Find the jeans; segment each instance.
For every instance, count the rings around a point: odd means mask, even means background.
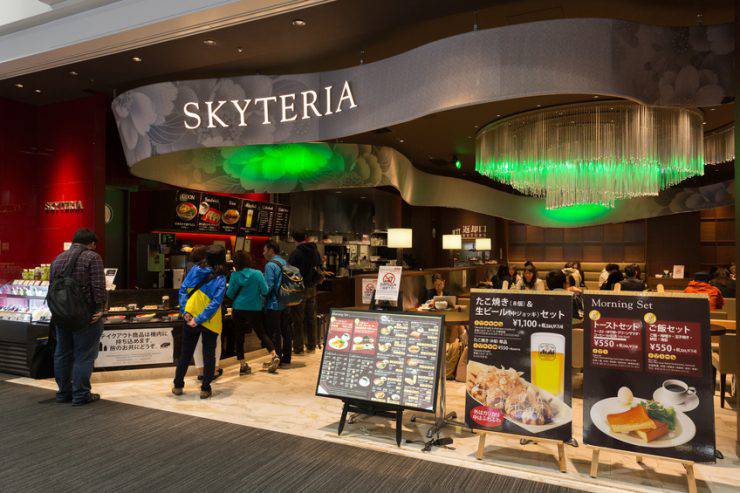
[[[287,308],[283,310],[265,310],[265,325],[267,329],[267,333],[271,335],[272,341],[275,347],[275,350],[282,363],[290,364],[292,353],[292,332],[289,321],[289,313]]]
[[[298,305],[290,308],[293,327],[293,351],[297,353],[301,353],[305,344],[307,350],[314,350],[317,344],[318,333],[317,335],[316,307],[317,303],[316,298],[317,287],[306,288],[304,301]]]
[[[91,384],[90,380],[94,362],[98,355],[100,340],[103,329],[103,321],[102,319],[82,330],[72,331],[56,326],[56,336],[57,340],[54,357],[55,378],[59,389],[56,396],[57,401],[66,401],[71,399],[75,403],[84,403],[90,399]]]
[[[260,340],[264,348],[269,352],[275,351],[275,348],[270,335],[266,333],[263,321],[264,313],[260,311],[234,310],[233,315],[234,329],[236,340],[236,356],[239,361],[244,360],[244,349],[245,335],[253,329]]]
[[[211,383],[213,379],[215,370],[216,359],[215,355],[217,342],[220,335],[212,331],[201,325],[194,327],[185,324],[183,330],[181,349],[180,356],[177,364],[174,382],[174,387],[179,388],[184,388],[184,378],[191,360],[193,357],[199,337],[202,339],[203,355],[203,378],[201,386],[201,391],[211,391]]]

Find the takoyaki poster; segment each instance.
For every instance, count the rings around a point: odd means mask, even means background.
[[[221,203],[228,198],[216,195],[202,194],[199,206],[198,213],[199,220],[198,223],[198,230],[203,232],[218,233],[222,232],[222,218],[224,210],[224,204]]]
[[[472,290],[470,304],[470,340],[466,384],[466,422],[469,427],[527,436],[533,436],[566,441],[572,437],[571,366],[572,296],[569,292],[514,292],[506,290]]]
[[[434,411],[436,407],[439,371],[443,337],[441,316],[356,310],[332,310],[330,317],[316,391],[317,395],[379,403],[411,409]]]
[[[584,372],[583,439],[585,444],[700,462],[715,461],[714,411],[708,298],[704,295],[677,293],[624,294],[600,291],[587,291],[584,295]]]
[[[182,230],[191,231],[196,230],[198,222],[198,211],[201,193],[187,190],[178,190],[175,194],[175,214],[171,224],[176,228]]]

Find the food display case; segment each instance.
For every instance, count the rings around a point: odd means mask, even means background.
[[[19,279],[7,284],[0,286],[0,320],[23,322],[49,322],[50,318],[50,314],[46,302],[46,297],[49,285],[48,281],[42,280],[27,280]]]

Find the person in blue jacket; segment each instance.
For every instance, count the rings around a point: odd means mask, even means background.
[[[274,373],[280,363],[270,336],[265,333],[263,318],[264,297],[268,294],[268,287],[262,272],[253,268],[253,260],[250,254],[241,250],[235,254],[234,262],[236,271],[231,275],[226,295],[232,302],[234,327],[236,343],[236,356],[240,363],[240,375],[248,375],[252,370],[244,359],[244,347],[245,335],[253,329],[265,348],[271,355],[270,361],[266,366],[268,372]]]
[[[271,240],[264,245],[263,252],[264,256],[267,261],[265,265],[265,279],[268,289],[267,300],[265,310],[265,325],[275,347],[276,353],[280,360],[280,368],[289,368],[292,354],[292,333],[289,321],[289,313],[286,306],[280,301],[279,292],[282,276],[282,267],[288,263],[279,254],[279,247],[277,243]]]
[[[204,368],[200,399],[206,399],[212,396],[211,383],[213,379],[216,365],[215,354],[217,341],[222,331],[222,312],[221,307],[226,289],[226,267],[225,250],[222,246],[214,245],[207,248],[205,264],[194,266],[188,273],[183,282],[179,291],[179,301],[181,313],[186,321],[183,331],[180,356],[177,365],[172,392],[176,395],[183,395],[184,378],[194,353],[198,338],[202,338]]]

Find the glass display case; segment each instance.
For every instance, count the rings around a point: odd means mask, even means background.
[[[30,280],[18,279],[4,285],[0,286],[0,320],[27,322],[49,322],[51,315],[46,302],[46,297],[50,283],[45,280]]]

